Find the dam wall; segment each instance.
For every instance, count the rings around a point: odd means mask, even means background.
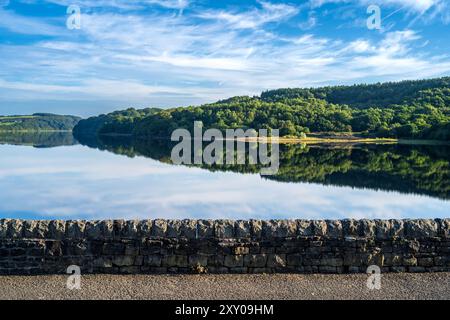
[[[83,273],[139,274],[152,273],[330,273],[366,273],[369,266],[378,266],[381,272],[433,272],[450,271],[450,219],[394,220],[209,220],[104,220],[98,221],[64,220],[32,220],[0,219],[0,275],[66,274],[69,266],[78,266]]]

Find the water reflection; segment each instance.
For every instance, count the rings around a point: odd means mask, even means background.
[[[0,143],[40,146],[60,146],[55,148],[36,148],[0,145],[0,217],[23,218],[99,219],[108,218],[225,218],[238,219],[261,218],[367,218],[434,218],[447,217],[450,210],[449,191],[449,147],[384,145],[380,146],[350,146],[343,148],[292,145],[281,147],[280,174],[261,178],[258,167],[245,165],[188,167],[172,165],[170,161],[171,145],[163,141],[142,141],[121,137],[104,137],[100,140],[88,141],[81,139],[81,146],[66,136],[52,135],[50,142],[38,135],[36,140],[22,136],[0,138]]]
[[[45,148],[63,146],[68,146],[78,144],[78,141],[74,137],[71,132],[17,132],[13,133],[0,131],[0,144],[21,145],[25,145],[32,146],[38,148]]]
[[[443,199],[450,199],[450,146],[442,145],[406,145],[388,144],[378,145],[370,144],[331,146],[333,145],[311,145],[291,144],[280,146],[280,166],[278,174],[271,176],[263,176],[263,178],[283,182],[306,182],[319,183],[324,185],[343,186],[426,195]],[[139,140],[128,137],[118,137],[104,136],[98,139],[91,140],[79,139],[82,143],[90,147],[108,151],[129,157],[142,156],[150,158],[166,163],[171,163],[170,156],[173,143],[162,140]],[[213,171],[228,171],[242,173],[260,173],[261,166],[255,165],[203,165],[200,167]]]

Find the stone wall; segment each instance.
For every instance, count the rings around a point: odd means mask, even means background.
[[[450,219],[420,220],[327,220],[320,221],[300,220],[241,221],[221,220],[158,220],[127,221],[119,220],[91,221],[33,221],[2,219],[0,223],[0,274],[31,274],[64,273],[69,265],[79,265],[83,273],[261,273],[285,272],[306,273],[341,273],[366,272],[368,265],[378,265],[383,272],[427,272],[450,271]]]

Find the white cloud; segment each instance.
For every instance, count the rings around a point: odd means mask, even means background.
[[[0,102],[6,106],[8,101],[43,101],[47,99],[59,101],[92,101],[103,100],[116,101],[110,109],[117,109],[123,105],[146,106],[150,105],[169,106],[205,103],[232,96],[245,94],[250,95],[259,94],[262,90],[283,87],[313,86],[374,80],[395,80],[436,76],[450,72],[450,58],[446,55],[434,55],[424,47],[420,34],[412,30],[393,31],[378,35],[382,39],[357,37],[346,40],[319,36],[311,29],[306,34],[300,31],[288,36],[266,31],[265,23],[276,21],[275,17],[289,18],[297,10],[294,6],[261,2],[257,8],[232,14],[250,18],[245,29],[237,20],[217,19],[198,19],[198,12],[192,14],[196,17],[175,15],[168,12],[156,12],[144,16],[137,13],[126,14],[98,11],[82,14],[82,29],[74,32],[65,30],[62,36],[56,35],[42,41],[26,45],[0,44],[2,55],[0,62]],[[12,15],[11,22],[25,22],[24,30],[38,33],[42,30],[53,30],[54,26],[49,21]],[[226,11],[206,11],[207,15],[220,14]],[[58,35],[59,28],[53,32]],[[39,21],[39,25],[30,24]]]
[[[310,0],[310,5],[315,8],[322,6],[328,3],[354,3],[367,6],[374,4],[382,6],[380,7],[391,6],[396,6],[403,7],[408,10],[416,11],[417,12],[422,13],[439,4],[442,0]]]
[[[251,11],[242,13],[236,13],[220,10],[207,10],[198,14],[198,17],[209,20],[218,20],[223,21],[230,27],[238,29],[254,29],[271,22],[280,22],[295,15],[299,12],[299,8],[285,4],[274,4],[267,2],[260,1],[261,9],[255,9]]]

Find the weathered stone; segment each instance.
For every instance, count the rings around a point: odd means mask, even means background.
[[[350,219],[346,219],[341,221],[342,226],[343,230],[343,235],[344,237],[348,237],[355,238],[359,236],[358,225],[358,220]]]
[[[98,220],[93,220],[95,221],[88,221],[86,224],[85,233],[87,238],[94,239],[101,239],[103,235],[102,236],[102,231],[101,224],[102,222]]]
[[[301,236],[302,237],[310,237],[314,235],[313,225],[312,224],[310,220],[296,220],[297,224],[297,235]]]
[[[9,219],[0,219],[0,238],[7,238],[8,229]]]
[[[375,221],[371,220],[364,219],[359,221],[359,234],[361,237],[370,238],[375,238],[376,232],[376,226]]]
[[[125,267],[120,267],[119,272],[122,274],[135,274],[140,272],[140,267],[138,266],[123,266]]]
[[[286,267],[286,255],[284,254],[269,254],[268,256],[267,263],[267,267],[271,268],[275,268]]]
[[[238,220],[235,222],[235,226],[236,238],[250,238],[251,236],[250,225],[249,221],[242,220]]]
[[[204,255],[190,255],[188,260],[189,266],[195,267],[196,266],[208,266],[208,256]]]
[[[104,257],[101,257],[94,259],[93,263],[94,267],[105,268],[112,268],[113,266],[112,260],[109,258]]]
[[[144,257],[142,256],[135,256],[134,265],[137,266],[142,266],[143,264]]]
[[[213,238],[214,236],[214,221],[212,220],[198,220],[197,223],[197,230],[198,238],[201,239]]]
[[[157,219],[153,221],[151,232],[152,237],[164,237],[166,236],[167,228],[167,221],[162,219]]]
[[[262,236],[262,224],[263,224],[261,220],[250,220],[251,233],[251,237],[254,239],[260,239]]]
[[[326,235],[328,238],[337,239],[342,239],[343,237],[343,228],[340,220],[327,220],[326,223],[327,224],[326,231]]]
[[[234,231],[234,221],[230,220],[216,220],[214,225],[215,233],[215,237],[221,239],[233,238],[235,234]]]
[[[224,266],[229,268],[242,267],[243,267],[244,260],[243,255],[226,255],[224,259]]]
[[[8,226],[7,237],[10,238],[18,238],[22,237],[22,231],[23,221],[21,220],[13,219],[9,221]]]
[[[36,225],[36,226],[34,229],[34,237],[40,239],[45,239],[47,235],[48,234],[50,221],[44,220],[40,220]]]
[[[58,257],[63,255],[62,250],[61,242],[56,240],[57,241],[46,241],[45,246],[46,244],[46,250],[45,254],[51,256],[58,256]]]
[[[327,232],[327,222],[322,220],[314,220],[312,223],[314,236],[318,237],[322,237],[326,236]]]
[[[117,256],[113,258],[113,263],[114,265],[119,267],[126,266],[132,266],[134,263],[134,257],[132,256]]]
[[[238,246],[240,247],[235,247],[233,250],[233,254],[238,255],[248,254],[249,253],[249,249],[248,247]]]
[[[34,220],[27,220],[23,222],[22,232],[23,230],[23,237],[26,238],[30,239],[35,238],[35,229],[38,223],[38,221]],[[0,230],[1,228],[1,221],[0,223]],[[1,235],[0,237],[1,239]]]
[[[244,266],[248,267],[257,268],[262,268],[266,266],[267,260],[267,256],[264,254],[249,254],[244,256]]]
[[[152,233],[153,220],[141,220],[138,225],[138,229],[140,237],[144,238],[148,238],[151,237]]]
[[[84,221],[71,220],[66,222],[66,237],[70,239],[80,239],[84,237],[85,225],[85,221]]]
[[[450,219],[442,219],[441,223],[442,227],[442,233],[444,237],[449,238],[450,238]]]
[[[327,258],[321,258],[320,261],[320,265],[322,266],[339,267],[344,265],[344,263],[343,259],[331,257]]]
[[[430,257],[428,258],[419,258],[417,262],[418,266],[425,267],[432,267],[434,264],[434,259]]]
[[[114,236],[114,221],[112,220],[102,220],[99,226],[103,237],[106,239],[112,239]]]
[[[60,240],[64,239],[65,235],[65,227],[66,225],[64,221],[60,220],[54,220],[49,223],[48,232],[48,237],[46,238]]]
[[[181,227],[182,221],[180,220],[168,220],[167,227],[167,237],[172,238],[176,238],[181,236]]]
[[[375,220],[376,230],[376,238],[380,240],[394,239],[400,237],[404,236],[404,225],[402,220],[398,220],[392,219],[390,220]]]
[[[438,232],[439,226],[437,221],[429,219],[420,219],[416,220],[408,220],[405,222],[406,234],[407,238],[419,239],[433,237],[438,237]]]
[[[387,266],[400,266],[402,263],[402,258],[400,255],[394,254],[385,254],[384,257],[384,265]]]
[[[287,265],[290,266],[301,266],[303,261],[303,258],[301,254],[289,254],[291,255],[287,255]]]
[[[183,237],[189,239],[196,239],[198,238],[197,229],[197,220],[187,219],[185,220],[183,220],[181,226],[181,237]]]
[[[188,261],[187,256],[183,255],[168,255],[170,256],[165,256],[162,261],[162,266],[171,267],[187,267],[188,265]]]
[[[139,235],[139,221],[137,220],[127,220],[124,225],[123,236],[126,238],[133,239],[137,239]]]
[[[123,236],[124,231],[125,227],[125,220],[123,219],[117,219],[113,220],[113,238],[117,239],[121,239]]]
[[[160,267],[162,262],[162,258],[161,255],[148,255],[144,261],[144,264],[151,267]]]
[[[295,221],[283,220],[271,220],[267,221],[262,221],[262,237],[266,239],[294,237],[297,231],[297,225]]]
[[[448,236],[448,219],[424,220],[348,220],[340,221],[274,220],[268,221],[188,220],[173,228],[170,223],[162,219],[156,223],[161,232],[157,238],[149,238],[154,222],[114,220],[90,221],[86,225],[85,221],[30,221],[0,219],[0,269],[14,270],[16,274],[24,274],[33,267],[36,273],[63,273],[70,264],[81,265],[83,273],[100,272],[122,272],[126,273],[173,272],[179,273],[194,272],[250,273],[259,272],[320,272],[324,273],[365,272],[368,266],[377,265],[385,272],[431,272],[450,271],[450,240]],[[213,238],[214,225],[220,226],[222,238]]]
[[[403,262],[402,262],[404,266],[416,266],[417,264],[417,258],[410,256],[408,257],[403,257]]]
[[[139,254],[139,247],[134,244],[129,244],[125,246],[125,255],[128,255],[135,256]]]

